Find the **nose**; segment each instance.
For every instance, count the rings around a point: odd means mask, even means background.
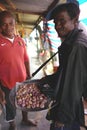
[[[61,21],[59,19],[56,23],[56,26],[61,26]]]
[[[4,25],[5,28],[10,29],[11,28],[11,24],[7,23]]]

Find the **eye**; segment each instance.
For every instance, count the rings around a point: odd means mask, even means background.
[[[9,25],[14,26],[14,23],[12,22],[9,23],[11,24]]]
[[[60,23],[62,24],[66,23],[65,19],[61,18],[63,19],[60,19]]]
[[[61,18],[62,19],[58,19],[54,20],[54,22],[56,25],[61,24],[62,25],[66,23],[65,19]]]
[[[1,23],[1,26],[6,26],[6,23]]]

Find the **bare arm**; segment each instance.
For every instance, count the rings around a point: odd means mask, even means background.
[[[0,89],[0,104],[5,104],[5,95],[1,88]]]
[[[29,61],[26,61],[25,64],[27,75],[27,79],[31,78],[30,77],[30,65]]]

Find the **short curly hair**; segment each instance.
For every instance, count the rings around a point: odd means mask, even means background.
[[[54,19],[58,13],[62,12],[63,11],[67,11],[67,12],[71,19],[75,18],[75,17],[79,16],[80,12],[79,6],[77,4],[73,3],[64,3],[66,4],[61,4],[59,5],[55,8],[54,9],[51,14],[51,19]]]
[[[6,11],[1,11],[0,14],[0,27],[3,23],[3,19],[8,16],[13,18],[14,19],[15,19],[14,15],[9,11],[5,10]]]

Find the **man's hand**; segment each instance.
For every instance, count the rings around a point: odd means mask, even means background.
[[[2,104],[2,105],[6,103],[5,98],[5,94],[0,88],[0,104]]]

